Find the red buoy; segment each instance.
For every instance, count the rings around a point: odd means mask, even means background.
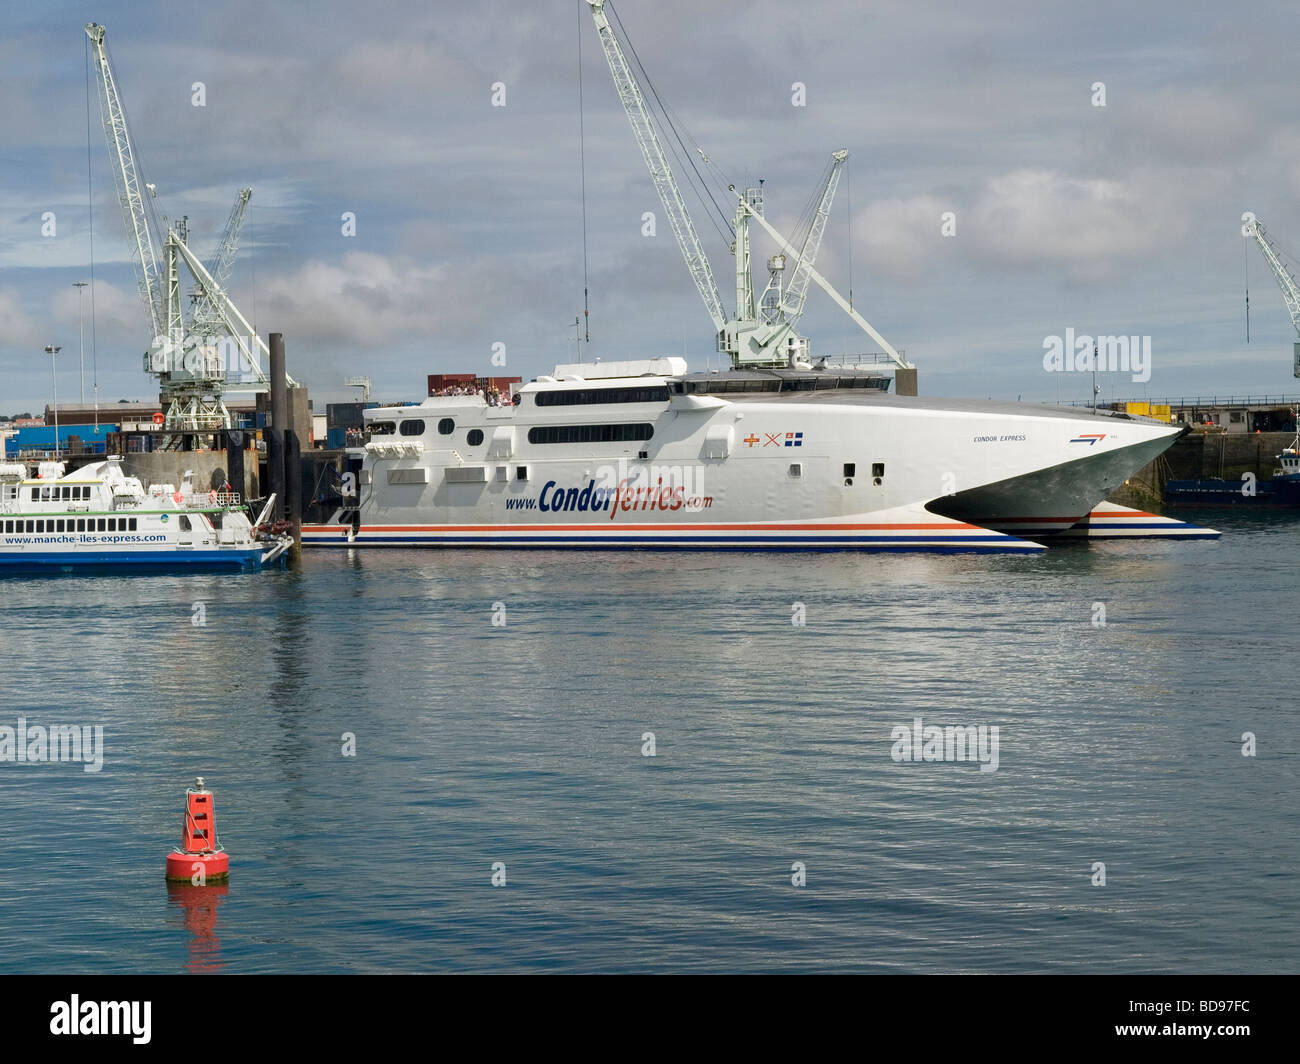
[[[229,870],[229,858],[218,840],[215,829],[212,793],[204,788],[204,777],[196,777],[196,786],[187,788],[182,845],[166,856],[166,877],[169,881],[190,883],[196,886],[205,886],[208,881],[227,879]]]

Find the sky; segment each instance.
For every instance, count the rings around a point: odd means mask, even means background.
[[[0,414],[40,409],[53,391],[47,344],[62,345],[55,365],[60,402],[97,392],[103,402],[157,395],[141,364],[152,331],[132,274],[93,82],[88,124],[86,22],[103,23],[144,178],[156,185],[159,214],[190,219],[190,247],[208,261],[241,185],[254,190],[229,291],[260,333],[283,332],[292,375],[307,384],[316,406],[355,397],[344,377],[370,375],[377,400],[420,400],[428,373],[476,371],[533,378],[562,361],[686,355],[693,369],[718,368],[711,321],[686,269],[616,94],[586,0],[276,4],[218,0],[203,5],[121,2],[4,5],[0,32]],[[622,0],[617,13],[660,98],[720,172],[739,187],[762,179],[769,222],[792,233],[834,149],[850,151],[816,266],[918,369],[921,394],[1054,401],[1088,399],[1090,376],[1044,368],[1048,337],[1105,333],[1151,337],[1150,375],[1101,373],[1101,399],[1300,393],[1291,369],[1295,331],[1260,251],[1241,236],[1242,212],[1253,211],[1283,248],[1300,249],[1300,107],[1295,87],[1300,5],[1287,2],[1004,0],[989,3]],[[800,325],[817,356],[877,350],[875,344],[814,286]],[[714,210],[687,196],[727,309],[734,303],[734,262]],[[584,184],[590,342],[574,342],[584,289]],[[774,246],[755,236],[756,289]],[[725,182],[710,189],[729,216]],[[645,211],[656,215],[655,235],[643,235]],[[1243,305],[1250,286],[1250,344]]]

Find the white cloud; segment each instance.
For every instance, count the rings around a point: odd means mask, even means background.
[[[87,344],[91,341],[92,308],[95,327],[101,334],[109,335],[116,331],[127,335],[136,334],[142,352],[147,345],[150,326],[144,302],[137,289],[118,286],[98,279],[93,286],[93,305],[91,287],[87,287],[82,295]],[[62,336],[76,336],[80,326],[81,314],[79,310],[77,289],[70,285],[55,294],[52,301],[52,310]]]
[[[42,340],[42,334],[36,323],[23,309],[21,296],[14,288],[0,289],[0,333],[3,333],[5,347],[17,349],[27,348],[38,349],[47,341]]]
[[[978,258],[1021,266],[1054,265],[1063,268],[1072,280],[1093,281],[1103,278],[1115,262],[1154,252],[1175,242],[1183,234],[1185,213],[1175,206],[1176,195],[1170,190],[1160,190],[1158,181],[1124,178],[1080,178],[1052,170],[1020,169],[988,180],[970,212],[971,224],[964,230],[972,236]]]
[[[445,336],[480,320],[482,303],[474,300],[462,278],[447,267],[357,251],[345,253],[340,262],[308,261],[296,273],[267,280],[260,286],[259,299],[276,321],[276,330],[313,340],[352,344],[367,350],[400,338]]]
[[[955,204],[930,196],[878,200],[855,212],[852,229],[855,255],[872,270],[883,276],[899,280],[914,280],[921,277],[934,256],[942,251],[941,242],[947,239],[941,235],[942,213],[955,209],[958,215],[958,233],[963,232],[962,213]]]

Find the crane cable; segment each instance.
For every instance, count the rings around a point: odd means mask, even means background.
[[[664,117],[662,125],[656,113],[648,109],[649,116],[662,132],[664,123],[672,134],[672,138],[665,137],[670,151],[678,161],[680,170],[702,202],[707,198],[725,228],[726,233],[719,226],[713,215],[709,215],[711,223],[726,243],[734,238],[734,231],[726,214],[722,211],[695,163],[693,155],[683,138],[684,124],[679,121],[674,123],[672,114],[662,101],[617,13],[612,4],[606,3],[606,7],[618,27],[620,36],[630,53],[643,81]],[[696,144],[686,131],[684,139]],[[689,180],[692,173],[696,181]]]
[[[89,271],[91,292],[92,346],[92,383],[95,411],[96,433],[99,427],[98,404],[96,327],[94,269],[92,157],[91,147],[90,88],[90,67],[89,36],[85,41],[87,157],[88,205],[88,224],[90,259]]]
[[[587,210],[585,182],[585,124],[583,98],[582,57],[582,41],[584,24],[583,11],[578,8],[578,84],[580,131],[581,212],[582,218],[583,283],[585,336],[586,342],[590,343],[589,318]]]

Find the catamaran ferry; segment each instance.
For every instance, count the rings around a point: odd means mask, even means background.
[[[1024,404],[892,396],[869,383],[863,371],[796,368],[690,374],[681,358],[633,362],[563,365],[518,389],[515,402],[492,406],[481,395],[430,397],[417,406],[377,407],[364,412],[368,433],[353,506],[338,510],[327,523],[303,526],[303,545],[827,549],[1036,552],[1050,536],[1214,535],[1218,533],[1101,501],[1169,446],[1182,430],[1148,418]]]
[[[55,572],[83,568],[190,568],[255,570],[279,559],[293,542],[286,536],[259,537],[258,529],[270,506],[252,523],[233,492],[197,492],[188,476],[179,491],[172,485],[153,485],[147,492],[138,478],[123,475],[118,457],[84,466],[65,475],[62,462],[43,462],[34,479],[23,464],[0,464],[0,572]]]

